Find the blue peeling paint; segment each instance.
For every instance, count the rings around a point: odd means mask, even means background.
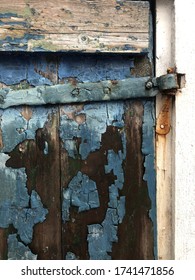
[[[110,254],[112,251],[112,243],[118,241],[117,234],[118,228],[118,224],[122,223],[125,213],[125,197],[119,195],[119,190],[122,190],[124,182],[124,173],[122,164],[126,156],[126,141],[125,132],[123,131],[124,123],[123,117],[124,113],[124,102],[119,102],[117,103],[110,102],[102,104],[96,103],[86,105],[79,112],[75,112],[75,108],[70,106],[64,106],[61,120],[60,135],[64,143],[64,147],[68,152],[69,156],[74,157],[80,157],[84,161],[90,153],[101,148],[102,135],[106,132],[108,126],[114,126],[120,129],[123,150],[118,151],[117,153],[112,150],[107,150],[107,160],[108,164],[105,167],[105,174],[112,173],[116,176],[115,182],[109,188],[109,199],[108,206],[105,217],[101,224],[88,225],[88,247],[90,259],[111,259]],[[70,206],[77,206],[79,211],[84,210],[90,210],[89,202],[86,202],[84,191],[81,192],[83,186],[87,186],[87,182],[85,182],[84,177],[81,172],[78,172],[76,176],[72,179],[67,188],[63,190],[63,203],[62,207],[63,211],[63,218],[64,222],[69,222]],[[95,202],[95,207],[99,207],[99,200],[97,190],[95,193],[93,186],[93,192],[89,192],[88,196],[91,200],[92,206]],[[75,119],[80,113],[84,117],[82,123],[77,123]],[[80,138],[81,143],[78,148],[76,145],[75,138]]]
[[[73,206],[78,207],[78,212],[86,211],[94,208],[98,208],[100,205],[98,193],[96,185],[97,184],[86,175],[81,173],[82,172],[78,172],[76,176],[71,180],[67,188],[63,190],[63,194],[62,213],[62,217],[64,222],[69,221],[69,215],[70,207]]]
[[[78,259],[75,254],[71,252],[67,252],[65,259],[68,260],[77,260]]]
[[[105,173],[107,174],[113,171],[114,175],[116,175],[117,179],[115,181],[115,185],[120,189],[122,189],[124,181],[124,174],[122,165],[123,159],[123,155],[121,151],[117,152],[119,153],[117,154],[112,150],[108,150],[108,165],[105,166]]]
[[[51,59],[46,53],[41,55],[37,54],[23,54],[19,53],[16,55],[10,55],[7,53],[0,55],[0,82],[9,86],[21,83],[23,81],[27,81],[31,86],[46,85],[50,85],[54,83],[47,77],[49,71],[50,72],[58,74],[59,81],[64,81],[65,83],[68,78],[76,78],[77,81],[84,82],[96,82],[102,80],[117,80],[131,77],[131,70],[134,66],[133,58],[121,55],[103,55],[75,54],[71,53],[62,55],[56,53],[56,61],[59,61],[59,66],[57,70],[57,63],[50,63]],[[10,38],[10,51],[13,44],[17,45],[17,39],[14,39]],[[25,41],[29,39],[24,37],[23,41],[26,49]],[[1,40],[0,43],[4,44]]]
[[[133,60],[123,56],[103,55],[101,56],[97,55],[93,55],[89,56],[80,54],[78,60],[78,55],[74,54],[62,57],[59,67],[59,77],[61,80],[65,79],[69,77],[75,77],[78,81],[83,82],[94,82],[99,81],[103,79],[112,79],[110,80],[118,79],[122,79],[130,77],[130,69],[133,68]]]
[[[123,116],[124,112],[124,106],[122,102],[115,103],[111,102],[106,103],[96,103],[85,105],[82,111],[75,113],[75,117],[82,113],[85,117],[85,121],[80,124],[75,121],[71,116],[70,118],[70,113],[74,113],[75,108],[68,106],[64,106],[64,113],[61,117],[60,124],[60,136],[64,144],[64,148],[68,151],[69,156],[75,158],[81,157],[83,160],[87,158],[90,153],[94,151],[99,150],[101,146],[101,142],[102,134],[106,132],[107,126],[111,125],[116,126],[120,128],[124,126]],[[80,138],[81,142],[78,149],[76,143],[76,138]]]
[[[2,40],[0,40],[0,42],[1,50],[12,51],[27,51],[28,49],[28,42],[31,40],[41,40],[45,38],[43,37],[45,36],[41,35],[27,33],[23,35],[25,36],[20,37],[16,37],[14,38],[10,36],[8,36]]]
[[[32,191],[31,195],[29,195],[27,189],[26,185],[27,177],[24,168],[16,169],[9,168],[5,166],[7,160],[10,157],[0,152],[0,158],[1,162],[0,167],[0,183],[1,181],[0,190],[0,227],[4,228],[8,228],[12,224],[17,231],[20,238],[25,244],[29,244],[32,240],[33,232],[33,228],[35,224],[39,223],[44,221],[46,216],[48,212],[43,206],[40,198],[36,191]]]
[[[32,86],[45,85],[49,85],[53,84],[50,80],[42,75],[42,73],[47,73],[48,69],[48,64],[45,56],[40,56],[36,55],[32,56],[23,54],[23,55],[12,56],[5,54],[4,55],[0,55],[0,82],[5,84],[9,86],[21,83],[22,81],[26,81]]]
[[[33,254],[30,250],[28,246],[26,246],[22,243],[18,241],[17,236],[16,234],[12,234],[8,236],[8,260],[35,260],[37,259],[37,255]]]
[[[156,259],[157,257],[157,231],[156,210],[156,182],[155,161],[155,153],[154,148],[155,134],[154,129],[155,125],[154,106],[154,102],[152,101],[146,101],[148,102],[143,102],[144,110],[143,122],[142,131],[143,140],[142,143],[142,152],[145,157],[144,165],[145,169],[145,171],[143,179],[147,182],[149,195],[151,202],[151,208],[149,212],[149,215],[153,223],[154,231],[154,252]]]
[[[122,223],[124,217],[126,213],[125,204],[126,199],[125,196],[121,196],[118,201],[117,211],[119,222],[120,223]]]
[[[23,117],[21,111],[22,113],[22,108],[16,108],[18,109],[13,108],[4,110],[0,110],[1,121],[0,124],[0,128],[2,132],[2,136],[3,144],[2,152],[11,152],[17,145],[25,140],[30,139],[34,140],[35,138],[36,132],[39,128],[43,128],[44,125],[48,119],[48,115],[52,112],[52,109],[46,109],[42,107],[31,107],[32,111],[32,117],[28,120]],[[47,143],[45,147],[45,152],[47,152]]]
[[[8,12],[6,13],[0,13],[0,18],[10,18],[15,17],[22,18],[22,16],[17,15],[19,14],[13,13]]]
[[[111,259],[110,253],[112,252],[112,243],[118,241],[117,233],[118,231],[118,224],[122,223],[123,219],[125,215],[125,196],[119,196],[119,189],[121,190],[123,188],[124,178],[124,172],[122,167],[123,159],[121,150],[117,155],[113,150],[108,150],[108,165],[105,166],[105,173],[107,174],[113,172],[117,179],[114,184],[109,187],[109,199],[108,206],[105,218],[101,225],[97,224],[91,225],[88,226],[88,247],[90,259],[104,259],[106,260]]]
[[[110,260],[111,256],[108,254],[112,252],[112,243],[118,241],[117,233],[118,227],[117,228],[118,223],[118,219],[117,210],[115,209],[108,208],[106,213],[106,217],[101,225],[97,224],[92,225],[88,225],[88,247],[90,258],[90,259],[97,260]]]
[[[5,84],[8,85],[17,84],[24,80],[26,80],[27,76],[27,66],[28,64],[26,60],[24,60],[24,58],[21,60],[20,61],[17,57],[9,56],[6,57],[6,61],[4,56],[0,55],[0,82]]]

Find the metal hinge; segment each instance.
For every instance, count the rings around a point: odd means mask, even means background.
[[[13,89],[7,87],[0,89],[0,109],[4,109],[12,106],[29,105],[61,104],[76,103],[99,101],[121,100],[139,98],[147,98],[156,96],[160,91],[166,94],[174,94],[181,86],[179,74],[169,74],[156,78],[143,77],[139,78],[130,78],[122,80],[110,80],[95,82],[86,82],[82,83],[72,79],[68,83],[48,86],[44,86],[30,87],[26,89],[13,90]]]
[[[169,95],[175,95],[178,90],[183,88],[185,85],[185,76],[184,74],[172,73],[173,74],[168,74],[160,76],[160,77],[149,79],[146,83],[146,89],[158,89],[161,93]]]
[[[156,133],[159,135],[167,135],[169,132],[171,128],[171,111],[173,100],[172,96],[174,96],[178,90],[182,89],[185,85],[185,75],[183,74],[173,73],[171,74],[163,75],[163,76],[153,79],[152,83],[154,87],[157,86],[160,92],[164,95],[167,95],[162,98],[162,106],[156,121]]]

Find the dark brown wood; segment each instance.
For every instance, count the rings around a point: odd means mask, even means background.
[[[126,196],[126,214],[123,223],[119,225],[119,241],[113,245],[113,251],[112,255],[113,259],[135,259],[139,260],[148,259],[154,259],[153,246],[154,246],[153,235],[153,225],[151,220],[148,215],[151,204],[148,192],[147,183],[143,180],[144,170],[143,166],[144,162],[144,158],[141,152],[142,146],[142,125],[144,109],[142,101],[136,101],[132,102],[126,102],[125,123],[125,128],[127,140],[127,153],[124,165],[125,179],[124,186],[121,194]]]
[[[0,260],[6,260],[7,258],[7,229],[4,229],[0,228]]]

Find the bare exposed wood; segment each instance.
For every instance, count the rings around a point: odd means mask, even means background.
[[[94,52],[98,51],[105,52],[117,52],[138,53],[147,51],[149,43],[149,5],[148,1],[131,1],[101,0],[97,1],[85,0],[55,0],[40,1],[34,0],[18,0],[13,2],[12,0],[2,0],[0,7],[0,50],[4,51],[11,50],[20,50],[35,51],[39,50],[58,51],[75,51]]]
[[[0,228],[0,260],[4,260],[7,259],[7,238],[6,229],[4,229]]]
[[[142,144],[142,120],[144,112],[142,102],[138,101],[126,102],[125,124],[125,128],[127,140],[127,154],[124,166],[125,166],[125,185],[122,191],[126,198],[126,210],[128,214],[124,219],[124,224],[119,225],[119,243],[114,244],[113,253],[113,258],[117,260],[118,259],[154,259],[153,245],[154,246],[152,222],[148,217],[148,210],[150,207],[150,200],[148,194],[146,182],[143,181],[143,163],[144,159],[142,154],[140,153]]]

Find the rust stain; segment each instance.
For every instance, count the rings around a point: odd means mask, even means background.
[[[116,80],[111,80],[112,85],[117,85],[118,83],[118,81]]]
[[[157,119],[156,128],[156,133],[160,135],[166,135],[170,132],[171,126],[171,118],[170,111],[172,104],[172,97],[170,96],[166,96],[164,99],[162,108],[161,109]]]

